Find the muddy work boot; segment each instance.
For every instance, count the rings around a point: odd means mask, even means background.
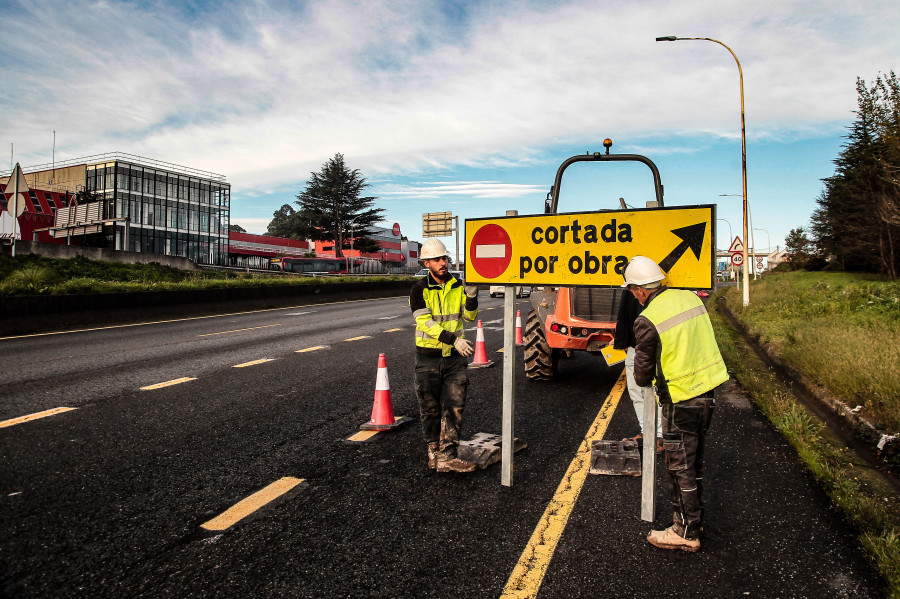
[[[436,468],[439,473],[453,472],[462,473],[468,473],[474,471],[476,467],[474,463],[460,459],[457,457],[454,458],[444,459],[438,459]]]
[[[697,552],[700,548],[700,539],[687,539],[681,536],[673,530],[673,526],[661,531],[652,531],[648,534],[647,539],[650,544],[663,549],[680,550],[690,552]]]
[[[438,457],[437,458],[438,450],[438,443],[429,443],[427,447],[428,463],[428,468],[434,471],[437,467]]]

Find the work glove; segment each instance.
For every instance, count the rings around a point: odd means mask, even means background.
[[[462,338],[457,338],[454,342],[454,347],[459,354],[465,357],[471,356],[474,352],[472,344],[468,341]]]
[[[467,284],[464,286],[465,294],[468,298],[473,298],[477,297],[479,289],[477,285],[473,284]]]

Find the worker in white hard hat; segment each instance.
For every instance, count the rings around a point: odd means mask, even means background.
[[[471,343],[464,338],[464,321],[474,321],[478,314],[478,288],[474,285],[465,285],[449,272],[449,256],[446,248],[440,240],[431,237],[423,244],[420,255],[429,273],[412,286],[409,302],[416,323],[415,340],[416,349],[415,384],[428,456],[428,468],[441,472],[473,472],[476,464],[459,458],[457,452],[468,383],[468,358],[474,351]]]
[[[647,538],[655,547],[693,552],[699,550],[703,511],[702,484],[705,441],[714,408],[714,390],[729,378],[716,342],[710,319],[702,302],[692,291],[668,288],[661,282],[667,277],[657,263],[645,256],[635,256],[626,267],[624,285],[644,307],[634,323],[635,345],[634,374],[636,383],[641,386],[654,385],[661,406],[663,442],[673,505],[673,525],[662,531],[651,531]]]

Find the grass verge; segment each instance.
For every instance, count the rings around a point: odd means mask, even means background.
[[[343,282],[360,279],[351,276],[319,278],[287,275],[248,274],[228,271],[202,270],[186,271],[155,263],[145,264],[131,264],[97,261],[81,257],[58,259],[28,254],[14,258],[0,254],[0,296],[21,295],[52,295],[180,290],[197,290],[242,287],[320,285],[324,282]],[[386,275],[382,277],[372,276],[365,277],[367,281],[408,279],[412,277]]]
[[[900,505],[892,487],[876,473],[855,463],[852,452],[831,435],[825,426],[799,404],[720,313],[714,309],[710,314],[721,351],[731,374],[750,395],[766,416],[794,447],[800,457],[835,504],[859,530],[861,543],[887,583],[891,598],[900,599]],[[724,293],[737,295],[737,289],[717,292],[709,302],[718,307],[718,299]]]
[[[727,301],[730,309],[751,332],[772,348],[780,358],[852,407],[861,406],[861,414],[880,428],[893,432],[900,430],[900,342],[900,283],[860,273],[791,272],[764,276],[751,285],[753,301],[745,308],[736,292],[727,293]]]

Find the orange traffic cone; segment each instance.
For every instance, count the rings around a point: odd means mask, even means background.
[[[482,321],[478,319],[477,324],[476,343],[473,363],[469,364],[469,368],[483,368],[492,366],[495,362],[488,360],[487,353],[485,347],[484,335],[482,325]]]
[[[522,328],[521,311],[517,310],[516,318],[515,323],[515,345],[520,346],[524,345],[523,337],[522,332]]]
[[[395,418],[393,410],[385,354],[381,353],[378,360],[376,385],[373,408],[370,421],[359,426],[363,430],[387,430],[398,427],[405,422],[406,418]]]

